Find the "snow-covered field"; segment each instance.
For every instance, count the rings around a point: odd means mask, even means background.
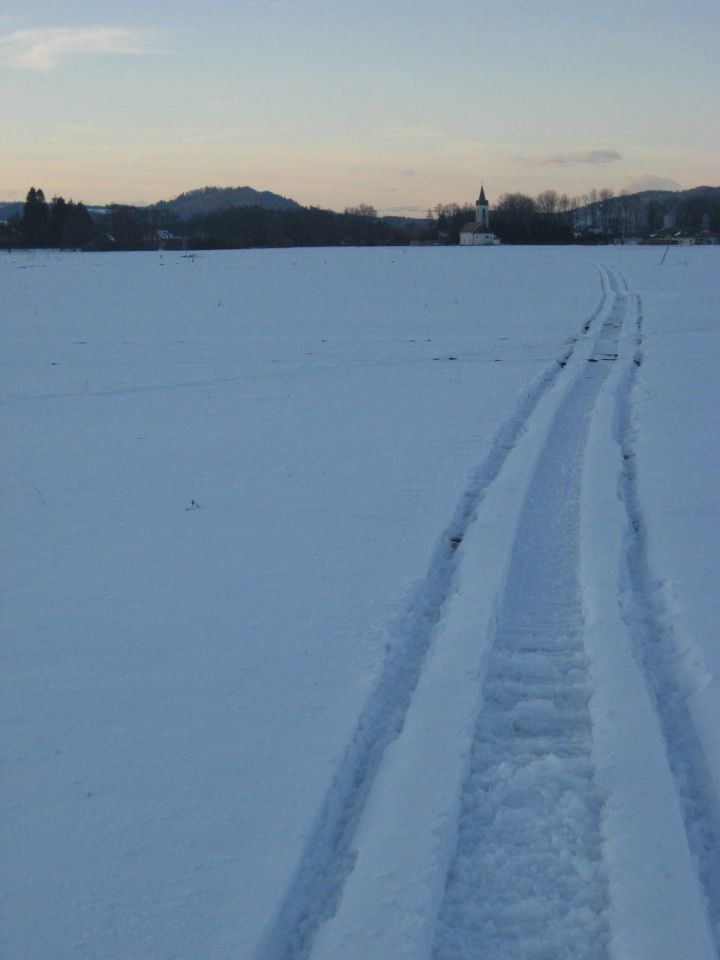
[[[718,589],[720,249],[661,249],[546,247],[255,251],[157,255],[18,253],[0,255],[2,373],[2,804],[0,953],[9,960],[375,960],[713,960],[720,944],[720,602]]]

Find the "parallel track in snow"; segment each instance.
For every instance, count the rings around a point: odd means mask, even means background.
[[[617,431],[623,462],[619,485],[619,495],[626,514],[625,551],[621,572],[622,582],[621,611],[659,721],[669,765],[675,782],[690,850],[695,862],[716,950],[720,957],[720,827],[717,805],[705,757],[696,733],[687,700],[687,686],[683,674],[682,657],[662,595],[652,575],[648,555],[647,529],[638,486],[634,394],[643,357],[643,316],[641,300],[636,298],[634,358],[618,394]]]
[[[537,427],[532,465],[519,487],[512,527],[507,527],[508,570],[498,582],[496,613],[480,643],[486,652],[476,683],[481,697],[468,701],[466,717],[476,719],[464,728],[439,725],[452,736],[433,740],[433,748],[459,752],[461,736],[469,738],[470,756],[455,767],[462,797],[451,813],[456,839],[424,874],[430,856],[419,857],[421,880],[438,893],[400,899],[424,919],[410,934],[394,931],[389,940],[408,957],[433,955],[434,960],[605,960],[638,936],[646,943],[653,915],[637,899],[635,861],[612,856],[625,831],[634,851],[656,845],[645,826],[631,820],[647,759],[662,797],[660,852],[652,864],[674,877],[673,864],[686,863],[682,890],[692,890],[691,927],[664,892],[670,931],[683,943],[695,936],[697,956],[713,955],[703,913],[720,944],[720,831],[701,747],[695,736],[672,625],[651,576],[636,469],[634,395],[643,355],[642,305],[613,270],[601,268],[602,300],[571,345],[538,379],[497,434],[488,455],[460,499],[453,520],[440,537],[427,574],[409,604],[377,684],[360,717],[286,894],[255,955],[255,960],[303,960],[313,955],[336,956],[339,945],[361,958],[376,941],[382,947],[386,904],[368,890],[390,891],[403,866],[393,861],[397,809],[389,831],[379,826],[385,806],[365,806],[382,764],[378,795],[397,805],[397,795],[387,794],[389,770],[403,777],[423,764],[403,768],[392,751],[414,745],[404,726],[417,731],[429,690],[447,697],[454,688],[425,682],[433,672],[425,656],[457,604],[453,598],[465,549],[459,550],[486,497],[503,492],[501,473],[508,457],[534,423]],[[586,446],[599,425],[609,433],[613,405],[618,468],[602,459],[603,475],[618,480],[613,550],[602,554],[603,569],[620,568],[620,581],[605,577],[606,633],[600,636],[584,622],[587,583],[580,578],[589,543],[581,539],[585,512]],[[608,730],[604,712],[617,694],[612,675],[593,670],[596,656],[607,648],[634,647],[635,694],[644,704],[645,755],[619,744],[617,751],[635,773],[620,787],[608,779]],[[636,925],[620,920],[625,891],[640,909]],[[353,937],[366,909],[373,910],[367,936]],[[630,303],[637,305],[633,331],[623,335]],[[362,819],[364,832],[356,869],[356,832]],[[612,369],[615,389],[598,399]],[[378,836],[387,840],[389,855],[378,857]],[[463,644],[458,664],[463,665],[472,645]],[[571,357],[562,392],[555,389]],[[591,665],[585,643],[595,643]],[[463,566],[464,590],[473,592]],[[553,390],[540,416],[537,406]],[[429,829],[425,849],[434,842]]]
[[[556,385],[581,338],[594,334],[594,328],[612,297],[608,272],[600,269],[602,292],[599,304],[570,343],[534,383],[511,416],[498,431],[487,456],[462,495],[452,521],[439,538],[427,574],[412,598],[377,683],[361,714],[353,736],[338,767],[299,864],[279,908],[254,955],[254,960],[301,960],[309,956],[318,926],[334,914],[346,879],[353,868],[352,842],[376,773],[388,745],[399,735],[422,670],[424,659],[451,590],[459,562],[456,551],[490,486],[496,481],[509,454],[529,425],[540,400]]]
[[[582,367],[559,406],[529,482],[486,664],[481,710],[477,720],[469,769],[463,786],[456,850],[448,875],[436,933],[436,960],[506,960],[510,957],[597,960],[607,957],[608,933],[606,915],[608,892],[602,861],[601,812],[603,799],[594,783],[590,708],[591,685],[583,639],[582,598],[579,580],[581,482],[584,450],[594,405],[615,357],[628,301],[610,273],[615,303],[596,340],[593,356]]]

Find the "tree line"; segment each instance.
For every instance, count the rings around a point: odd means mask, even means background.
[[[572,218],[569,213],[560,215],[558,210],[550,207],[543,194],[535,200],[520,193],[502,195],[497,204],[490,212],[490,228],[503,243],[524,244],[575,243]],[[434,233],[438,239],[457,244],[463,226],[475,219],[475,207],[468,205],[453,204],[439,205],[427,213],[435,226]]]
[[[287,209],[270,209],[260,206],[237,206],[183,220],[165,207],[142,207],[114,204],[93,215],[84,205],[56,196],[48,203],[42,190],[32,187],[27,194],[22,213],[0,227],[0,242],[4,247],[67,248],[91,250],[150,250],[159,248],[222,249],[265,247],[360,245],[395,245],[429,241],[426,226],[416,227],[411,223],[401,226],[390,224],[377,216],[374,208],[364,205],[339,213],[314,207],[298,207]]]
[[[544,191],[534,198],[521,193],[506,193],[500,197],[496,206],[490,212],[490,227],[503,243],[524,244],[611,242],[630,237],[643,237],[678,231],[695,234],[705,231],[711,234],[720,234],[720,189],[699,188],[679,196],[663,197],[656,192],[630,194],[623,192],[616,195],[611,189],[593,190],[579,197],[573,197],[550,190]],[[427,214],[433,218],[438,236],[447,237],[449,242],[457,242],[463,225],[474,218],[474,208],[468,205],[440,204]]]
[[[0,244],[7,247],[36,247],[96,250],[151,250],[159,247],[185,249],[229,249],[261,247],[434,244],[458,244],[461,228],[476,217],[473,205],[439,204],[423,219],[381,218],[368,203],[346,208],[342,214],[312,206],[273,210],[262,206],[236,206],[183,220],[164,205],[141,207],[113,204],[94,214],[84,205],[55,195],[49,203],[42,190],[31,187],[21,213],[0,227]],[[720,233],[720,189],[700,188],[677,197],[664,198],[655,193],[616,196],[610,189],[572,198],[548,189],[534,198],[521,193],[505,193],[491,211],[491,229],[504,244],[563,244],[579,242],[609,242],[631,236],[647,236],[667,230]]]

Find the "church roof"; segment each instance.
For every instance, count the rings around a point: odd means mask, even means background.
[[[488,227],[475,221],[471,221],[461,228],[460,233],[481,233],[490,234],[491,232]]]
[[[489,205],[484,192],[484,185],[481,185],[481,189],[479,197],[477,203],[479,205]]]

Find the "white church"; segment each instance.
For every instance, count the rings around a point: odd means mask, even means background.
[[[460,232],[460,245],[496,245],[501,242],[489,228],[489,205],[484,192],[484,186],[481,186],[480,194],[475,206],[475,221],[464,225]]]

